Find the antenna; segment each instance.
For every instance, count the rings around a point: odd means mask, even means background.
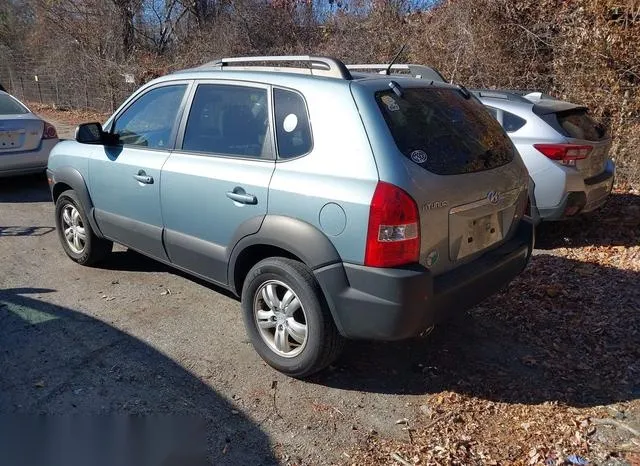
[[[402,45],[402,46],[395,56],[393,58],[389,64],[385,71],[385,75],[389,75],[390,73],[390,71],[393,65],[399,57],[404,50],[406,46],[406,43]]]

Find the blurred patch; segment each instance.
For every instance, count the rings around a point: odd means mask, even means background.
[[[25,466],[29,465],[50,466],[198,466],[207,464],[205,445],[205,421],[192,417],[170,416],[128,416],[122,415],[100,416],[0,416],[0,449],[3,453],[2,464],[8,466]]]

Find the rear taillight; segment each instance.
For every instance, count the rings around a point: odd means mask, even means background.
[[[575,161],[578,160],[585,159],[594,147],[586,145],[564,144],[534,144],[534,147],[548,158],[558,161],[566,165],[575,165]]]
[[[420,245],[419,214],[415,201],[403,190],[391,184],[383,182],[378,182],[371,202],[365,256],[365,265],[375,267],[390,267],[413,263],[419,261]]]
[[[43,132],[42,139],[53,139],[58,137],[57,134],[56,128],[52,125],[50,123],[44,122],[44,127]]]

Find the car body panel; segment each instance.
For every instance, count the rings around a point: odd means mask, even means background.
[[[96,220],[105,236],[112,240],[126,244],[137,250],[166,260],[167,256],[162,245],[162,236],[163,222],[160,201],[161,169],[169,155],[169,151],[142,149],[127,146],[123,147],[95,147],[89,160],[89,190],[94,204]],[[154,178],[152,183],[142,183],[135,179],[136,174]]]
[[[236,244],[231,244],[238,226],[255,217],[253,230],[246,230],[246,234],[252,234],[256,232],[267,212],[268,188],[275,165],[275,161],[246,160],[189,154],[176,151],[171,154],[162,172],[161,202],[167,252],[172,262],[191,269],[217,282],[226,283],[228,249]],[[241,190],[256,197],[256,204],[243,204],[230,199],[226,193]],[[195,199],[198,206],[198,214],[194,215],[193,209]]]
[[[39,173],[43,173],[46,168],[50,152],[59,141],[56,139],[48,139],[42,141],[39,147],[35,150],[14,152],[8,152],[0,154],[0,177],[32,174]]]

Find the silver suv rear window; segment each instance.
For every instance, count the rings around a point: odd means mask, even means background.
[[[465,98],[458,89],[428,88],[404,88],[401,98],[391,90],[376,92],[375,98],[399,150],[408,158],[427,170],[440,175],[449,175],[475,172],[492,169],[506,164],[513,160],[515,150],[510,140],[500,125],[476,98]]]

